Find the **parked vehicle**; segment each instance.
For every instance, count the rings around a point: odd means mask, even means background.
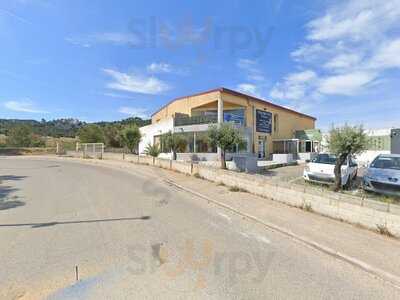
[[[319,154],[305,166],[303,174],[303,178],[307,181],[328,184],[333,184],[335,180],[334,170],[337,158],[335,155],[323,153],[324,154]],[[343,186],[349,186],[351,182],[357,175],[358,166],[352,157],[348,157],[345,162],[341,167],[342,183]]]
[[[388,195],[393,195],[400,196],[400,154],[381,154],[376,157],[370,165],[367,170],[363,178],[363,188],[366,190]]]

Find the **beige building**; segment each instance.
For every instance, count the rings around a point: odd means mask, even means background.
[[[245,149],[232,149],[232,153],[255,155],[260,159],[269,158],[272,153],[281,153],[302,152],[302,148],[306,152],[313,152],[317,141],[299,141],[296,137],[296,133],[314,129],[316,118],[258,98],[225,88],[219,88],[187,96],[177,98],[162,107],[152,115],[152,124],[141,128],[144,137],[139,150],[143,150],[147,143],[156,143],[160,141],[159,136],[169,131],[184,135],[187,140],[186,149],[182,149],[182,157],[186,153],[201,159],[208,159],[211,153],[216,153],[216,149],[213,149],[207,145],[207,131],[210,124],[226,122],[232,122],[243,131],[246,142]],[[309,146],[306,142],[310,142]]]

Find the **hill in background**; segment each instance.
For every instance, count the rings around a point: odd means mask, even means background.
[[[75,137],[77,134],[79,129],[88,124],[88,123],[76,119],[70,118],[65,119],[59,119],[55,120],[47,121],[43,119],[41,121],[31,120],[7,119],[0,119],[0,135],[7,135],[9,130],[16,126],[22,125],[26,125],[32,128],[33,132],[41,136],[60,137]],[[103,127],[110,125],[115,126],[119,126],[136,125],[140,127],[150,124],[152,122],[149,120],[144,120],[140,118],[136,117],[132,117],[118,121],[114,121],[108,122],[105,121],[93,123]]]

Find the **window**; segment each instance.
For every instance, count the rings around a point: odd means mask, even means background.
[[[210,145],[208,140],[208,136],[207,132],[197,132],[196,135],[196,152],[199,153],[215,153],[217,152],[217,148]]]
[[[400,157],[393,157],[379,156],[372,162],[371,167],[374,168],[383,169],[387,169],[400,170]]]
[[[273,121],[274,125],[274,132],[278,132],[279,128],[279,118],[278,114],[274,114],[274,123]]]

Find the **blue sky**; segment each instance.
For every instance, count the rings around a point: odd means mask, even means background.
[[[286,0],[240,1],[236,0],[194,1],[50,0],[0,0],[0,37],[1,41],[0,70],[0,118],[41,119],[72,117],[87,121],[116,120],[134,115],[145,117],[170,100],[176,97],[222,86],[246,92],[317,117],[317,126],[325,130],[332,124],[363,124],[368,128],[382,128],[400,125],[400,0],[355,0],[351,1],[315,0],[292,1]]]

